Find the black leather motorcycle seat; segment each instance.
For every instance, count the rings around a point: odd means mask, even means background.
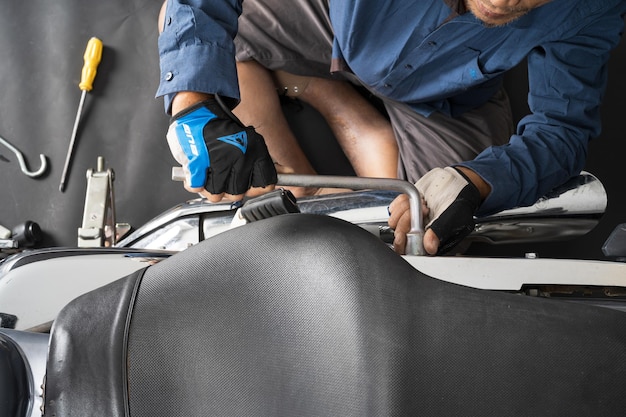
[[[53,327],[46,393],[46,415],[90,415],[127,416],[318,416],[499,415],[623,415],[622,400],[626,377],[626,316],[618,311],[564,302],[468,288],[440,281],[418,272],[370,233],[341,220],[306,214],[290,214],[255,222],[214,237],[138,273],[75,300],[59,316]]]

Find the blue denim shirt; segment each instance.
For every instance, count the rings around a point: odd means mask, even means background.
[[[484,103],[499,88],[502,74],[527,58],[529,75],[529,106],[532,112],[520,122],[508,145],[488,148],[472,161],[459,162],[475,171],[492,186],[492,192],[481,206],[480,215],[507,208],[533,204],[539,197],[579,172],[584,166],[589,140],[600,134],[599,108],[606,85],[609,53],[620,41],[626,10],[626,0],[554,0],[505,26],[486,27],[470,13],[455,16],[444,0],[330,0],[330,15],[335,33],[333,60],[342,62],[364,82],[383,96],[408,104],[424,116],[436,111],[454,116]],[[161,79],[157,96],[165,95],[167,110],[174,92],[190,90],[239,98],[232,40],[237,30],[237,17],[241,12],[241,0],[169,0],[164,32],[159,37]]]

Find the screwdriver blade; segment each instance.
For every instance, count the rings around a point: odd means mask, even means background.
[[[75,120],[65,161],[60,184],[59,189],[62,192],[64,192],[66,179],[70,164],[77,133],[79,122],[81,115],[86,95],[86,90],[82,90],[81,96]]]

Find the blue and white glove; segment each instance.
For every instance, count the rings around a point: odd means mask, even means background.
[[[173,116],[167,135],[167,139],[172,155],[183,167],[188,188],[203,188],[212,194],[226,193],[233,195],[242,195],[251,187],[264,187],[276,183],[277,179],[276,171],[262,136],[251,127],[246,127],[230,113],[225,112],[213,98],[192,106]]]

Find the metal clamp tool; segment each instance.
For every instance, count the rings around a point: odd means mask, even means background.
[[[103,157],[98,157],[97,162],[97,171],[90,169],[87,172],[87,188],[83,216],[82,227],[78,229],[78,247],[110,247],[114,245],[120,237],[127,233],[130,229],[129,225],[125,223],[116,224],[114,192],[113,190],[114,172],[112,169],[104,169],[105,161]]]

